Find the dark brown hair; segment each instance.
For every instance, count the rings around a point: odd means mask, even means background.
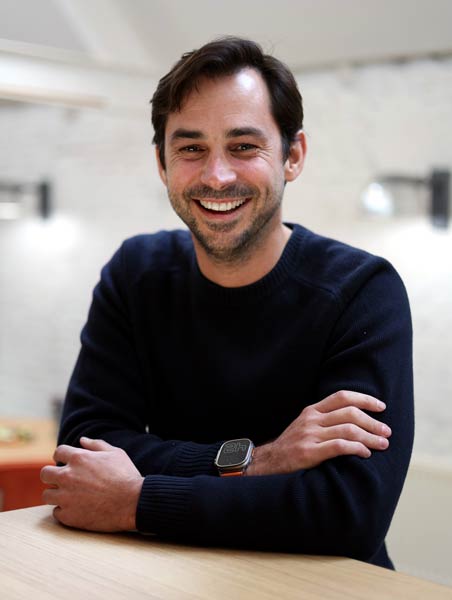
[[[164,145],[166,124],[169,114],[180,110],[185,99],[196,86],[201,77],[213,78],[231,75],[247,67],[256,69],[264,79],[270,94],[272,114],[279,128],[281,135],[284,161],[288,157],[291,142],[295,140],[296,133],[303,127],[303,115],[302,98],[293,75],[287,66],[276,58],[263,53],[262,48],[255,42],[235,37],[223,37],[204,45],[200,49],[185,53],[169,72],[160,80],[152,99],[152,122],[154,129],[153,141],[157,146],[161,163],[165,167],[165,149]]]

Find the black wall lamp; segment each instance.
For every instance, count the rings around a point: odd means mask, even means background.
[[[24,207],[23,196],[32,194],[36,200],[36,211],[41,218],[46,219],[51,216],[52,208],[52,183],[46,179],[37,183],[16,183],[0,181],[0,219],[16,219],[21,217]]]
[[[363,206],[368,213],[388,216],[397,212],[397,189],[402,186],[428,190],[428,212],[433,226],[440,228],[447,228],[450,220],[450,171],[446,170],[434,169],[428,177],[418,177],[394,174],[384,174],[376,177],[372,183],[367,187],[362,197]]]

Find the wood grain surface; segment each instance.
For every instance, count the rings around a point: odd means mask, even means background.
[[[136,598],[221,600],[272,599],[379,599],[452,599],[452,589],[412,577],[345,558],[325,557],[200,548],[167,543],[150,536],[142,536],[136,533],[118,534],[96,534],[65,528],[54,521],[50,507],[43,506],[8,512],[0,514],[0,565],[1,599],[6,600],[29,598],[39,600],[60,598],[64,600],[81,599],[123,599],[132,600]]]

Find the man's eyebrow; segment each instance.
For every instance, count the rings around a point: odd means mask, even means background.
[[[231,129],[227,133],[227,137],[230,138],[245,136],[252,136],[262,138],[266,138],[264,131],[258,128],[252,127],[239,127]]]
[[[255,127],[236,127],[227,131],[226,136],[228,139],[245,136],[252,136],[265,139],[266,136],[263,130]],[[201,131],[182,128],[178,128],[171,134],[170,139],[171,142],[180,139],[190,139],[197,140],[206,138],[205,134]]]
[[[201,139],[205,137],[201,131],[197,130],[190,130],[182,128],[178,128],[171,134],[170,139],[172,141],[179,139]]]

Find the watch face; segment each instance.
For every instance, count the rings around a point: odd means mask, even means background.
[[[216,460],[217,467],[226,469],[236,467],[240,467],[246,464],[249,460],[252,450],[252,442],[248,439],[239,439],[226,442],[221,448]]]

